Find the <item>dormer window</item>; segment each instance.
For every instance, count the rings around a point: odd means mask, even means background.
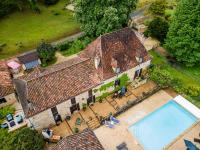
[[[34,105],[33,107],[32,101],[31,103],[28,99],[27,103],[28,101],[28,109],[31,110],[35,110]]]
[[[96,56],[94,60],[96,70],[97,69],[98,69],[100,65],[101,61],[101,60],[99,56]]]
[[[120,68],[118,67],[118,63],[116,59],[112,58],[111,63],[112,68],[114,72],[118,74],[119,72],[120,74]]]
[[[136,56],[136,60],[138,63],[142,63],[143,62],[143,58],[141,56],[137,57],[139,56]]]

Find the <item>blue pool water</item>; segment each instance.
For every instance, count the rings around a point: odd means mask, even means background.
[[[145,150],[161,150],[171,142],[193,124],[197,121],[197,118],[190,113],[174,101],[172,100],[167,103],[155,111],[129,127],[129,131],[136,137]]]

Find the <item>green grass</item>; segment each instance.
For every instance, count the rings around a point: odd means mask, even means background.
[[[16,12],[8,16],[0,21],[0,44],[5,43],[7,44],[0,53],[0,59],[7,58],[14,55],[18,54],[37,47],[38,43],[43,39],[49,42],[60,39],[60,38],[68,36],[80,31],[79,25],[75,20],[72,12],[67,10],[63,10],[64,7],[68,0],[60,0],[58,4],[51,6],[47,7],[39,3],[39,7],[41,10],[41,14],[33,13],[30,9],[26,9],[22,12]],[[16,44],[22,42],[22,47],[19,48]],[[59,15],[55,15],[56,12]]]
[[[180,80],[183,84],[184,85],[188,87],[189,86],[200,87],[200,81],[199,83],[197,79],[199,79],[200,77],[200,76],[197,75],[200,73],[200,69],[195,67],[191,68],[183,67],[183,66],[178,69],[175,68],[169,65],[165,68],[165,69],[173,76]],[[152,64],[156,65],[160,65],[168,63],[165,57],[161,56],[161,55],[154,51],[150,51],[150,53],[153,57]],[[194,97],[192,98],[188,96],[187,98],[194,104],[200,108],[200,97]]]
[[[5,119],[7,114],[8,115],[9,113],[12,114],[15,112],[15,108],[11,106],[6,106],[2,108],[0,108],[0,125]]]

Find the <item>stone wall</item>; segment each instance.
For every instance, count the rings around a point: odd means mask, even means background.
[[[0,104],[0,108],[5,106],[10,105],[16,102],[16,98],[14,93],[10,94],[6,96],[3,97],[5,98],[7,102]]]
[[[51,110],[52,109],[48,109],[34,116],[29,118],[30,123],[29,126],[31,125],[31,122],[33,126],[34,124],[34,128],[39,129],[45,128],[56,124],[55,123]],[[100,91],[98,90],[95,94],[95,89],[99,89],[102,85],[109,83],[116,80],[116,79],[124,74],[127,74],[131,81],[134,79],[135,71],[142,68],[144,69],[148,67],[150,64],[150,60],[139,65],[134,68],[122,73],[119,75],[109,79],[103,82],[102,83],[102,84],[98,86],[93,89],[93,95],[97,96],[96,97],[100,96],[104,93],[106,92],[110,92],[114,90],[114,86],[113,86],[109,88],[105,91]],[[66,116],[66,115],[70,115],[71,100],[70,99],[63,102],[61,103],[56,106],[59,114],[61,115],[62,120],[64,120]],[[80,107],[80,109],[82,109],[82,105],[83,103],[87,103],[87,100],[89,97],[88,91],[85,92],[75,97],[76,101],[76,103],[79,103]]]
[[[34,116],[29,118],[29,122],[28,125],[29,127],[32,126],[36,129],[40,130],[44,128],[48,128],[47,127],[55,125],[55,122],[52,114],[51,109],[48,109]]]
[[[29,122],[28,126],[34,126],[35,129],[40,130],[47,127],[55,125],[55,123],[52,112],[51,113],[51,108],[29,118]],[[57,105],[56,106],[57,109],[59,114],[61,115],[62,120],[64,120],[66,116],[66,115],[70,115],[71,100],[70,99]],[[80,107],[80,109],[82,109],[82,105],[83,103],[87,103],[87,99],[89,96],[88,91],[85,92],[75,97],[76,101],[76,103],[79,103]]]
[[[117,76],[111,78],[107,80],[106,80],[103,82],[98,86],[93,89],[93,94],[97,97],[101,96],[103,93],[108,92],[112,92],[114,90],[114,86],[108,88],[107,90],[103,91],[97,90],[101,88],[101,86],[102,86],[116,80],[116,79],[120,77],[124,74],[127,74],[131,82],[132,81],[134,80],[135,71],[141,69],[141,68],[145,69],[151,64],[151,60],[148,61],[147,61],[137,66],[136,67],[122,73]]]

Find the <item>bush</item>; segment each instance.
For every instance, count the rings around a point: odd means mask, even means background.
[[[157,86],[163,87],[167,87],[171,86],[173,87],[177,86],[180,87],[180,81],[172,76],[166,69],[163,69],[167,66],[164,66],[163,68],[159,66],[155,66],[154,68],[150,70],[150,79],[157,83],[159,85]]]
[[[85,111],[87,108],[87,104],[85,103],[83,103],[82,106],[83,111]]]
[[[44,149],[45,143],[41,134],[39,134],[36,130],[32,130],[29,128],[24,128],[20,130],[19,130],[14,137],[11,143],[12,147],[16,149],[14,150],[28,150],[26,149],[33,150],[40,150]]]
[[[164,42],[165,39],[168,31],[169,26],[167,21],[162,18],[158,17],[154,19],[149,23],[148,29],[145,32],[145,36],[151,36],[157,39],[161,42]]]
[[[165,0],[158,0],[154,1],[150,6],[149,9],[150,13],[154,14],[152,15],[164,16],[166,7],[167,7],[167,4]]]
[[[200,95],[200,87],[194,86],[189,86],[184,89],[184,93],[192,97],[196,97]]]
[[[37,47],[37,51],[41,60],[43,61],[41,62],[45,65],[49,63],[47,62],[50,62],[54,60],[55,60],[55,48],[52,48],[54,47],[50,44],[43,42]]]
[[[62,53],[63,55],[68,56],[75,54],[79,52],[85,48],[92,40],[92,38],[85,36],[86,37],[81,37],[81,38],[74,40],[76,41],[61,44],[57,46]]]
[[[44,0],[44,4],[47,5],[47,6],[56,4],[59,0]]]
[[[79,131],[79,130],[76,126],[74,129],[74,133],[78,133]]]

